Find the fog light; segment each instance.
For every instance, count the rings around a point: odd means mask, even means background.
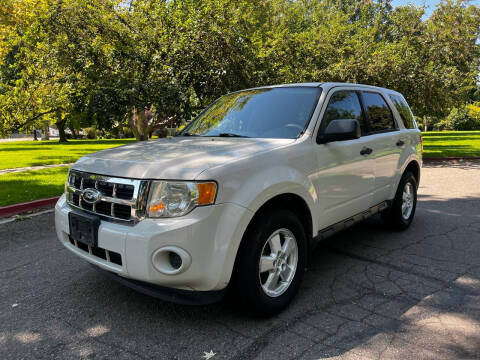
[[[166,246],[156,250],[152,256],[152,264],[155,269],[164,274],[169,275],[176,275],[181,273],[187,270],[190,266],[192,261],[191,257],[188,252],[183,249],[176,246]]]
[[[170,252],[169,255],[169,260],[171,265],[173,269],[178,269],[180,268],[182,264],[182,260],[180,256],[176,253],[174,252]]]

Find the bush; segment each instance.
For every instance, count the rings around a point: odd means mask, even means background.
[[[168,130],[165,127],[155,130],[153,134],[157,136],[159,138],[164,138],[168,136]]]
[[[480,102],[478,102],[476,103],[467,105],[466,108],[468,111],[470,117],[480,122]]]
[[[467,107],[459,108],[454,107],[451,111],[447,118],[442,121],[438,124],[440,130],[454,130],[458,131],[473,130],[480,130],[480,120],[472,117],[468,108]]]
[[[112,127],[111,129],[107,130],[104,131],[104,136],[107,138],[119,138],[120,129],[117,125],[116,127]]]
[[[129,127],[124,127],[122,128],[123,134],[123,138],[133,138],[134,136],[132,129]]]
[[[97,132],[96,128],[92,127],[88,128],[86,128],[85,131],[87,139],[97,139]]]

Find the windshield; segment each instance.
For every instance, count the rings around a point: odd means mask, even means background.
[[[313,112],[320,94],[321,89],[312,87],[284,87],[246,90],[225,95],[216,101],[190,123],[179,135],[184,136],[214,136],[268,138],[296,138],[304,131]]]

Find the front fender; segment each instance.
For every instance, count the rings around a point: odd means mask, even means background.
[[[217,198],[217,203],[233,203],[241,206],[249,210],[238,223],[237,234],[230,244],[232,250],[228,252],[236,255],[239,246],[244,233],[248,225],[255,214],[267,201],[281,194],[295,194],[304,200],[308,207],[312,216],[312,233],[316,234],[318,230],[317,207],[318,197],[314,186],[310,179],[301,172],[291,167],[279,165],[277,166],[267,166],[262,169],[256,168],[250,169],[237,166],[234,172],[228,172],[229,176],[223,176],[219,174],[214,174],[207,170],[202,175],[202,179],[214,179],[218,181],[219,186]]]
[[[308,174],[312,174],[312,166],[315,162],[310,146],[299,144],[299,146],[277,149],[275,152],[256,156],[254,161],[250,159],[244,159],[212,168],[206,169],[194,180],[215,180],[218,184],[216,203],[231,203],[242,206],[246,209],[240,219],[235,219],[236,227],[234,235],[229,241],[229,248],[224,270],[226,276],[230,277],[238,250],[245,231],[257,211],[269,200],[280,194],[294,194],[302,198],[307,205],[312,215],[312,233],[316,234],[318,230],[317,207],[318,199],[316,190]]]
[[[285,194],[295,194],[302,198],[306,203],[311,213],[314,214],[316,209],[318,198],[314,185],[304,173],[292,167],[280,165],[276,166],[269,166],[262,169],[245,169],[234,174],[219,180],[219,190],[217,203],[230,202],[244,207],[255,213],[264,203],[278,195]],[[316,230],[316,220],[312,219],[315,224]],[[204,176],[208,178],[208,172]]]

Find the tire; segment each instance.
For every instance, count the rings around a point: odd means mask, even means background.
[[[413,220],[416,208],[417,198],[417,180],[411,172],[405,172],[402,177],[397,190],[395,197],[391,206],[389,209],[382,213],[382,218],[385,224],[392,229],[398,231],[402,231],[408,228]],[[404,193],[410,191],[410,195],[404,195]],[[404,202],[404,197],[407,203]]]
[[[258,217],[250,227],[244,236],[240,250],[238,254],[235,270],[234,286],[236,299],[247,311],[261,317],[267,317],[278,313],[288,305],[297,293],[301,283],[306,265],[307,249],[307,240],[303,226],[295,214],[287,210],[277,210]],[[269,269],[271,270],[260,272],[262,264],[263,270]],[[292,272],[294,262],[296,262],[295,268]],[[296,245],[296,252],[293,246]],[[286,249],[290,251],[283,252]]]

